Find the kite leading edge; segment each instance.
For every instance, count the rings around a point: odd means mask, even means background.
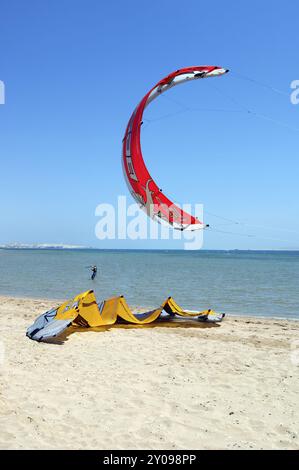
[[[122,160],[124,174],[129,190],[133,197],[150,218],[161,223],[165,222],[171,225],[174,229],[181,230],[194,230],[203,229],[207,226],[197,218],[184,211],[168,199],[162,192],[153,180],[146,167],[143,158],[141,149],[140,136],[143,114],[146,107],[156,98],[161,94],[173,87],[177,85],[188,81],[226,74],[229,70],[215,66],[195,66],[180,69],[170,74],[158,82],[144,97],[135,109],[128,123],[123,141]]]

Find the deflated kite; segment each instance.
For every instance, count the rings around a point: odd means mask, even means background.
[[[136,313],[130,309],[124,297],[122,296],[110,298],[98,304],[95,297],[94,292],[91,290],[80,294],[73,299],[64,303],[57,308],[40,315],[28,329],[26,335],[31,339],[38,341],[46,340],[61,335],[70,325],[91,328],[109,326],[118,323],[128,323],[140,325],[145,325],[160,320],[173,320],[177,317],[207,322],[221,322],[225,315],[222,313],[218,314],[212,310],[206,310],[201,312],[184,310],[170,297],[165,300],[162,305],[155,309],[144,313]]]

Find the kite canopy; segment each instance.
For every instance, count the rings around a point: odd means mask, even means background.
[[[27,330],[26,335],[31,339],[38,341],[46,340],[61,335],[70,325],[90,328],[108,326],[112,325],[118,322],[122,322],[141,325],[152,323],[161,318],[164,311],[167,319],[173,318],[176,316],[185,317],[202,321],[213,322],[220,322],[225,314],[218,314],[210,309],[202,312],[188,311],[184,310],[176,304],[174,300],[170,297],[165,300],[162,305],[155,309],[144,313],[136,313],[130,309],[124,297],[122,296],[110,298],[98,304],[95,297],[94,292],[91,290],[83,293],[55,308],[39,316],[32,325]]]
[[[123,142],[122,161],[125,178],[129,189],[133,197],[144,211],[153,219],[159,222],[165,221],[174,228],[180,230],[193,230],[202,229],[207,226],[195,217],[185,212],[166,197],[153,180],[146,167],[142,155],[140,139],[140,132],[144,110],[153,100],[166,91],[179,84],[192,80],[222,75],[228,72],[228,70],[217,66],[195,66],[177,70],[161,80],[147,93],[135,109],[128,123]]]

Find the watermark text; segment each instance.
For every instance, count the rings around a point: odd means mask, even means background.
[[[0,80],[0,105],[3,104],[1,105],[5,104],[5,86],[4,82]]]
[[[133,240],[182,240],[185,250],[197,250],[203,247],[203,233],[204,224],[198,223],[197,226],[188,214],[192,213],[198,220],[203,220],[203,208],[202,204],[190,204],[167,206],[162,204],[143,207],[139,204],[135,203],[127,204],[127,196],[118,196],[117,204],[102,203],[97,206],[95,212],[95,216],[99,219],[96,224],[95,231],[96,237],[100,240],[124,240],[128,239]],[[181,210],[183,214],[181,224],[176,222]]]
[[[290,99],[292,104],[294,105],[298,105],[299,103],[299,80],[295,80],[291,82],[291,89],[294,90],[291,94]]]

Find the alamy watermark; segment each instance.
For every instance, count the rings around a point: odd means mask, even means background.
[[[203,247],[203,229],[193,230],[194,225],[191,224],[191,216],[188,221],[188,213],[193,213],[199,220],[203,220],[203,204],[185,204],[180,207],[176,205],[168,207],[161,205],[152,205],[141,210],[140,204],[135,203],[127,204],[127,196],[118,196],[117,204],[101,203],[96,207],[95,214],[99,219],[96,224],[95,231],[96,237],[101,240],[123,240],[127,239],[134,240],[183,240],[185,250],[197,250]],[[182,227],[178,224],[169,224],[167,220],[178,217],[178,208],[185,212]]]
[[[0,105],[3,104],[5,104],[5,86],[4,82],[0,80]]]
[[[299,103],[299,80],[296,80],[292,81],[290,86],[292,90],[294,90],[291,94],[290,99],[292,104],[294,105],[298,105]]]

